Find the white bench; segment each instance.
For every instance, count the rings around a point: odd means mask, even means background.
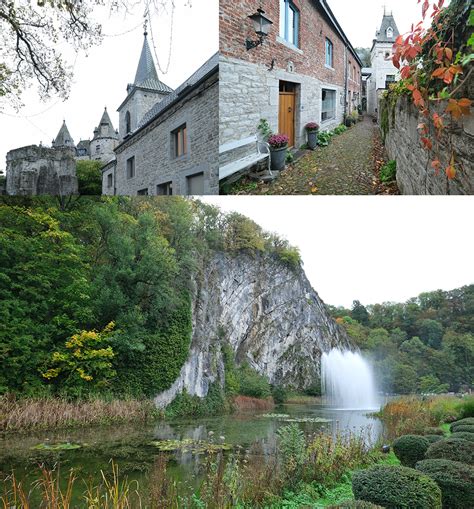
[[[256,145],[256,152],[227,164],[219,168],[219,179],[220,181],[245,169],[253,166],[259,162],[268,159],[268,171],[270,176],[272,176],[270,158],[270,148],[268,144],[259,140],[256,134],[247,138],[236,141],[230,142],[219,147],[219,155],[229,152],[235,149],[243,147],[247,145],[254,144]],[[265,153],[261,150],[265,148]]]

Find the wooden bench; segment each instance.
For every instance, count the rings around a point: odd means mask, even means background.
[[[270,148],[268,144],[259,140],[256,134],[247,138],[236,141],[230,142],[219,147],[219,155],[223,154],[244,146],[252,144],[256,144],[256,152],[241,158],[225,165],[219,168],[219,181],[223,180],[247,168],[251,167],[264,160],[268,160],[268,169],[269,175],[273,177],[271,170],[270,155]],[[265,148],[265,153],[261,150]]]

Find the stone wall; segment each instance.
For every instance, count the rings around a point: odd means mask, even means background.
[[[78,184],[76,172],[75,150],[70,148],[53,149],[35,146],[28,146],[7,152],[7,178],[6,191],[8,195],[57,195],[64,196],[78,193]]]
[[[438,175],[430,165],[435,156],[424,149],[420,141],[420,137],[417,127],[421,120],[418,110],[414,106],[405,96],[397,101],[394,112],[389,112],[389,125],[385,143],[389,158],[397,161],[397,184],[403,195],[474,195],[474,114],[457,123],[453,123],[439,141],[438,155],[442,165]],[[449,163],[453,151],[458,165],[456,179],[448,180],[444,170]],[[433,124],[430,124],[430,139],[434,140],[433,145],[437,145]],[[380,110],[384,109],[381,104]]]
[[[157,186],[171,181],[173,185],[173,195],[188,195],[187,178],[195,174],[204,173],[204,194],[218,194],[218,162],[219,88],[219,75],[216,71],[190,92],[151,122],[122,143],[116,150],[117,164],[115,174],[115,183],[116,193],[120,195],[136,195],[140,191],[147,190],[149,195],[157,195]],[[172,132],[185,123],[187,127],[187,155],[177,158],[172,156]],[[135,176],[127,179],[126,168],[127,162],[131,157],[135,157]],[[108,191],[103,189],[104,195]]]

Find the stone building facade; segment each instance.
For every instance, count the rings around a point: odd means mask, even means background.
[[[361,61],[334,16],[325,0],[286,0],[261,2],[257,0],[238,0],[231,2],[220,2],[220,119],[219,140],[221,147],[254,135],[261,119],[266,119],[273,131],[287,134],[290,138],[290,145],[298,147],[306,142],[305,124],[312,121],[319,123],[322,130],[330,130],[343,122],[344,116],[361,103]],[[249,16],[263,5],[264,15],[273,22],[263,45],[247,50],[246,39],[255,40],[256,35],[253,23]],[[239,153],[227,154],[221,164],[228,163],[230,158],[243,156],[240,148]],[[250,144],[245,150],[255,150]]]
[[[28,196],[45,195],[65,196],[78,193],[78,183],[76,175],[75,147],[59,146],[52,148],[48,148],[40,146],[28,146],[7,152],[7,170],[6,191],[7,195],[24,195]]]
[[[76,158],[79,160],[97,160],[106,163],[115,157],[114,150],[119,142],[119,134],[114,128],[111,120],[106,107],[98,125],[94,130],[94,135],[92,140],[81,140],[76,148]]]
[[[174,91],[159,81],[145,33],[145,39],[134,83],[127,87],[127,97],[119,108],[120,118],[120,143],[115,149],[116,160],[106,164],[102,170],[102,186],[104,195],[197,195],[218,194],[218,155],[219,95],[219,58],[216,54]]]
[[[376,37],[373,41],[371,52],[371,68],[363,70],[368,75],[367,82],[367,112],[372,115],[376,116],[381,95],[390,85],[400,79],[400,74],[398,70],[394,65],[392,60],[393,54],[393,46],[399,34],[399,31],[394,18],[392,14],[385,13],[383,17],[380,29],[376,33]]]

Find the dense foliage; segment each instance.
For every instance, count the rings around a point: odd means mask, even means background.
[[[417,435],[402,435],[393,442],[393,449],[397,457],[400,461],[402,465],[409,467],[414,467],[418,461],[423,460],[426,452],[430,445],[430,443],[426,437]]]
[[[402,394],[417,393],[439,393],[447,390],[456,391],[468,390],[472,386],[474,378],[474,284],[450,291],[437,291],[424,293],[403,303],[387,303],[364,306],[359,301],[355,301],[352,309],[330,307],[331,313],[347,331],[361,349],[372,358],[379,385],[384,391]]]
[[[454,438],[448,438],[430,445],[425,455],[426,459],[445,459],[465,463],[470,465],[474,465],[474,443],[466,440]]]
[[[273,257],[293,270],[301,266],[298,252],[285,241],[264,231],[249,219],[237,214],[224,214],[214,207],[199,202],[177,198],[145,200],[125,198],[82,198],[59,204],[52,198],[8,198],[0,207],[0,354],[2,360],[0,375],[0,394],[10,392],[32,396],[60,393],[67,398],[107,392],[138,397],[150,397],[171,386],[187,357],[191,336],[191,302],[190,291],[192,276],[198,278],[207,258],[217,251],[235,254],[242,252]],[[270,385],[251,370],[244,367],[238,369],[237,392],[262,397],[270,396]]]
[[[90,160],[79,160],[76,164],[76,172],[78,180],[79,194],[84,196],[100,196],[102,193],[102,176],[101,169],[103,165],[102,161]]]
[[[471,509],[474,505],[474,469],[472,466],[453,461],[441,459],[429,459],[417,463],[416,469],[432,478],[438,485],[441,489],[443,507],[453,509]]]
[[[435,482],[430,478],[411,468],[396,466],[376,466],[366,470],[355,472],[352,482],[355,499],[365,500],[389,509],[396,509],[403,508],[410,509],[416,507],[420,509],[441,509],[441,491]]]

